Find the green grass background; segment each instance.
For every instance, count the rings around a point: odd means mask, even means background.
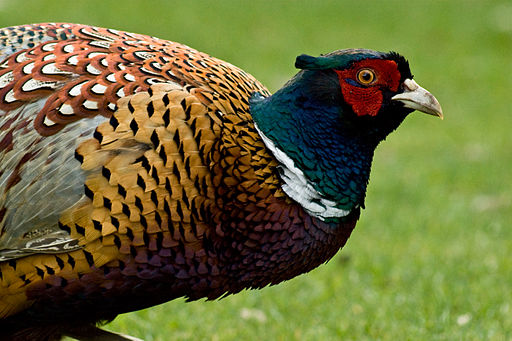
[[[178,300],[153,308],[120,316],[107,328],[151,340],[505,340],[512,338],[512,229],[512,136],[512,4],[508,1],[290,1],[162,1],[110,1],[106,0],[66,1],[0,0],[0,25],[4,26],[51,21],[79,22],[152,35],[181,42],[237,65],[254,75],[274,91],[296,72],[293,66],[295,56],[302,53],[318,54],[341,48],[356,47],[398,51],[408,58],[418,83],[432,92],[443,105],[445,121],[415,113],[377,149],[365,208],[356,229],[345,248],[328,264],[288,282],[259,291],[247,291],[220,301],[187,303]]]

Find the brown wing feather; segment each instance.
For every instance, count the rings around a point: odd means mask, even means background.
[[[160,252],[158,242],[166,248],[181,247],[185,253],[203,252],[203,238],[208,238],[210,232],[201,214],[213,198],[210,173],[203,160],[210,151],[216,137],[212,114],[198,99],[178,86],[161,84],[151,87],[152,96],[146,92],[136,94],[119,102],[119,108],[111,120],[100,125],[97,129],[95,137],[82,143],[77,150],[77,156],[86,174],[85,189],[86,198],[62,214],[59,224],[64,231],[69,231],[71,238],[78,240],[82,248],[66,255],[33,255],[17,260],[14,267],[8,262],[0,263],[1,278],[0,285],[9,288],[9,294],[0,298],[0,316],[5,317],[25,308],[27,304],[26,291],[52,282],[56,276],[64,278],[69,286],[74,286],[74,280],[101,267],[117,267],[121,261],[125,266],[125,275],[135,270],[136,263],[148,263],[148,252]]]

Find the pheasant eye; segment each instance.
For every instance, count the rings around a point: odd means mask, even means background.
[[[358,71],[357,75],[357,79],[360,84],[364,85],[368,85],[372,83],[373,83],[376,78],[374,71],[370,69],[362,69]]]

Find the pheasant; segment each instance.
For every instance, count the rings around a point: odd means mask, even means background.
[[[299,55],[294,65],[301,70],[274,95],[249,74],[232,65],[181,44],[143,35],[77,24],[55,23],[8,27],[0,30],[0,335],[7,340],[59,340],[64,334],[80,339],[103,333],[95,324],[114,319],[117,314],[145,308],[180,297],[214,299],[250,288],[260,288],[287,280],[325,263],[345,244],[355,226],[364,202],[375,147],[414,110],[442,117],[442,110],[436,98],[414,81],[406,59],[395,52],[386,53],[363,49],[338,50],[318,57]]]

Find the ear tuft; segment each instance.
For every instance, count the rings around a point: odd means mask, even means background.
[[[326,69],[331,67],[332,62],[329,58],[321,56],[319,57],[314,57],[306,54],[302,54],[296,58],[295,67],[299,69],[306,70],[317,70]]]
[[[311,69],[314,64],[315,57],[304,54],[297,56],[295,63],[295,67],[299,69]]]

